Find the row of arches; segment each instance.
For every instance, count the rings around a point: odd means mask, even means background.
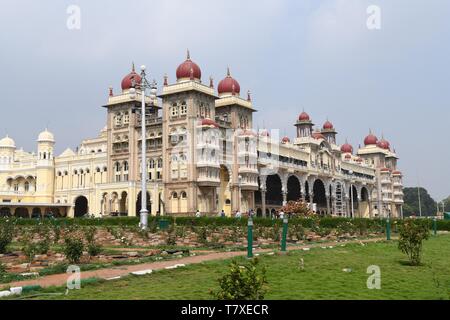
[[[318,178],[312,181],[304,181],[302,189],[301,180],[296,176],[292,175],[288,177],[285,188],[283,188],[282,180],[278,174],[268,175],[263,186],[258,178],[260,189],[255,192],[255,203],[261,205],[264,200],[264,207],[269,206],[269,214],[273,209],[281,207],[285,202],[302,200],[312,205],[311,209],[317,213],[322,215],[329,214],[354,216],[361,213],[359,210],[361,205],[361,211],[366,212],[369,208],[369,191],[365,186],[358,189],[355,185],[351,185],[346,188],[341,182],[336,182],[333,189],[332,184],[326,184],[322,179]]]
[[[129,201],[130,201],[128,193],[125,191],[120,192],[103,193],[101,200],[101,210],[100,215],[119,215],[124,216],[129,215]],[[74,203],[74,217],[81,217],[87,214],[95,214],[90,209],[89,201],[86,196],[81,195],[76,197]],[[143,193],[139,192],[136,199],[136,216],[140,216],[140,212],[142,207],[142,194]],[[153,204],[151,200],[151,194],[147,191],[146,202],[148,211],[152,213],[152,208]],[[187,199],[186,192],[180,194],[181,199]],[[158,211],[161,212],[161,208],[158,200]]]
[[[14,209],[9,207],[0,207],[0,218],[5,217],[11,217],[11,216],[23,218],[40,218],[50,216],[57,217],[61,217],[60,208],[47,208],[43,210],[36,207],[31,209],[31,213],[28,208],[24,207],[18,207]]]

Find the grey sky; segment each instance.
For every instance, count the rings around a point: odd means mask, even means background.
[[[106,102],[109,84],[119,91],[121,78],[129,71],[132,60],[138,65],[146,64],[151,75],[161,84],[164,73],[174,82],[176,66],[184,60],[186,48],[190,49],[192,59],[200,65],[205,82],[211,74],[216,83],[225,76],[227,64],[240,84],[242,94],[251,89],[255,106],[260,110],[255,116],[257,125],[281,129],[281,134],[294,135],[293,124],[303,107],[319,127],[328,117],[337,129],[339,142],[343,143],[346,137],[356,147],[361,144],[370,127],[379,137],[383,133],[400,156],[399,166],[405,175],[405,185],[416,185],[418,180],[437,199],[450,195],[450,149],[448,143],[449,106],[450,2],[443,0],[367,0],[241,1],[237,0],[215,1],[172,0],[158,1],[42,1],[2,0],[0,8],[0,66],[1,120],[0,135],[10,134],[24,150],[35,150],[36,135],[47,126],[56,136],[58,153],[69,147],[75,148],[83,138],[94,137],[105,124],[105,111],[101,106]],[[373,4],[381,7],[381,30],[370,31],[366,27],[367,7]],[[71,3],[81,7],[81,30],[68,30],[66,9]]]

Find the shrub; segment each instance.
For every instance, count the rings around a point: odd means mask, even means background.
[[[12,220],[7,219],[5,220],[0,222],[0,254],[6,253],[7,247],[12,241],[14,236],[14,224]]]
[[[69,236],[64,239],[64,252],[66,256],[70,263],[78,263],[80,260],[83,253],[84,245],[82,240],[78,238]]]
[[[52,227],[53,233],[53,243],[57,245],[61,237],[61,226],[56,224],[55,223]]]
[[[266,271],[264,267],[259,271],[257,267],[258,265],[258,259],[254,257],[250,262],[243,266],[239,265],[237,261],[234,260],[230,265],[229,273],[218,280],[220,288],[217,292],[210,291],[210,294],[219,300],[263,300],[267,290],[266,286],[267,284]]]
[[[284,206],[283,206],[281,210],[287,213],[289,213],[295,216],[302,216],[300,217],[310,216],[314,215],[314,212],[308,208],[308,206],[305,202],[301,201],[290,201]]]
[[[423,240],[429,239],[429,226],[427,221],[416,221],[411,219],[407,219],[400,223],[399,224],[399,242],[398,246],[401,251],[407,255],[409,259],[411,264],[416,266],[420,264],[421,260],[421,256]]]
[[[100,254],[102,250],[102,247],[99,245],[95,243],[89,243],[87,247],[87,251],[90,257],[96,256]]]
[[[207,242],[207,235],[208,237],[207,228],[205,227],[199,227],[197,230],[197,236],[198,242],[202,244],[206,244]]]
[[[3,263],[0,263],[0,280],[6,277],[7,274],[6,267]]]

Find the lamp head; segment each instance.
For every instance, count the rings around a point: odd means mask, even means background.
[[[131,99],[135,99],[136,97],[136,89],[134,88],[130,88],[129,91],[129,96]]]

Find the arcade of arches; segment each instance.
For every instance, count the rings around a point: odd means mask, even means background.
[[[277,174],[264,177],[258,179],[259,186],[259,190],[255,192],[255,204],[257,216],[271,216],[289,201],[305,201],[313,211],[320,215],[328,215],[350,217],[372,217],[372,207],[370,201],[370,192],[366,186],[353,185],[345,188],[344,183],[339,181],[331,182],[320,178],[301,180],[297,175],[291,175],[287,177],[281,177]]]

